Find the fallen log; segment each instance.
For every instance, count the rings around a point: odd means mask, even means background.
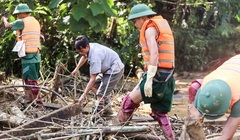
[[[139,123],[137,124],[142,123],[144,126],[146,123],[150,123],[152,122],[157,124],[159,123],[152,118],[150,117],[136,117],[138,118],[134,117],[133,117],[132,121],[135,122]],[[224,125],[226,120],[204,120],[204,124],[207,125]],[[182,121],[181,119],[178,123],[178,125],[182,124],[183,126],[184,122],[183,119]]]
[[[204,120],[204,124],[213,125],[224,125],[226,121],[227,120]]]
[[[149,127],[145,126],[109,126],[107,127],[99,128],[93,129],[95,128],[75,129],[69,129],[64,131],[53,133],[45,133],[31,134],[27,136],[22,136],[18,138],[23,139],[35,139],[39,138],[46,139],[61,137],[59,138],[63,139],[67,137],[69,138],[74,137],[78,137],[88,135],[104,134],[108,134],[123,133],[134,133],[145,132],[149,131]],[[153,138],[149,140],[160,140],[155,138],[157,137],[153,136],[150,136]],[[10,138],[7,140],[11,140]],[[150,137],[149,135],[148,137]],[[156,139],[153,139],[154,138]]]
[[[0,138],[5,138],[9,136],[7,135],[20,136],[28,135],[35,132],[37,131],[33,129],[32,131],[24,131],[24,128],[29,128],[40,127],[52,125],[54,123],[51,123],[53,117],[54,118],[66,119],[79,114],[82,112],[82,106],[79,105],[79,103],[74,103],[76,104],[71,104],[63,107],[59,109],[54,111],[49,114],[43,116],[30,121],[24,124],[10,130],[6,131],[2,131],[2,134],[0,134]]]

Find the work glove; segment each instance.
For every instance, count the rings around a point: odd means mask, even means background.
[[[157,71],[157,66],[154,66],[150,65],[149,64],[147,73],[147,77],[144,87],[144,92],[146,97],[152,97],[152,86],[153,78],[155,75]]]

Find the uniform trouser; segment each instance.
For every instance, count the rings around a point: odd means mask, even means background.
[[[40,63],[24,63],[22,64],[23,70],[23,77],[25,84],[25,85],[38,86],[38,84],[37,80],[39,77]],[[38,87],[26,87],[25,90],[25,100],[28,102],[32,101],[36,99],[37,104],[40,106],[42,106],[43,105],[40,94],[39,89]],[[31,59],[35,59],[35,57],[34,57]]]

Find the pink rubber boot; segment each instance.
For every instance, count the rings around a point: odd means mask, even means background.
[[[123,97],[122,105],[121,108],[118,113],[118,118],[119,122],[124,122],[128,121],[132,119],[132,115],[135,110],[135,109],[139,107],[139,104],[134,103],[128,94],[127,96]]]
[[[175,136],[173,131],[171,125],[170,121],[169,121],[167,113],[161,113],[161,112],[156,110],[152,110],[152,113],[149,115],[154,118],[154,120],[158,121],[158,122],[162,129],[166,138],[169,140],[175,140]]]
[[[37,95],[41,93],[38,92],[40,91],[38,87],[32,87],[31,90],[32,95],[35,100],[37,98],[36,102],[38,107],[41,107],[39,108],[43,107],[43,103],[40,94],[39,96]],[[25,84],[28,85],[33,85],[38,86],[38,84],[36,80],[27,80],[29,79],[25,80]]]
[[[189,99],[188,103],[191,104],[194,102],[196,94],[198,90],[201,86],[202,82],[202,79],[197,79],[195,80],[191,83],[191,84],[189,88]]]

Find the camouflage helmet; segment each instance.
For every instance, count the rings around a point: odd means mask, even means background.
[[[221,80],[213,80],[209,82],[200,89],[198,91],[195,100],[194,105],[200,113],[204,115],[205,118],[212,120],[219,118],[224,115],[227,111],[230,105],[231,100],[232,96],[230,87],[229,86],[225,81]]]
[[[139,4],[135,5],[135,6],[131,8],[130,14],[128,18],[128,20],[130,20],[141,17],[151,15],[155,15],[156,13],[149,8],[146,4]]]
[[[18,4],[15,8],[14,12],[12,13],[15,14],[24,13],[28,13],[32,12],[32,11],[27,4]]]

